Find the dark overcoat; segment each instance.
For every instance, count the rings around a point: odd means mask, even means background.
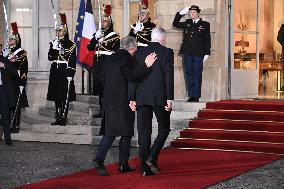
[[[24,108],[29,106],[28,103],[28,101],[26,93],[26,88],[28,69],[28,65],[27,52],[23,49],[19,48],[15,48],[11,50],[11,53],[8,58],[10,60],[7,62],[14,66],[15,69],[17,70],[19,77],[15,78],[15,76],[12,80],[13,85],[16,98],[18,98],[20,92],[19,87],[19,86],[23,86],[24,88],[22,94],[21,94],[19,103],[21,108]]]
[[[8,103],[10,108],[14,107],[16,104],[17,99],[15,90],[12,79],[18,79],[19,77],[16,69],[9,63],[8,64],[8,60],[4,60],[2,56],[0,56],[0,61],[5,63],[5,68],[0,68],[1,70],[1,76],[2,84],[4,88],[8,98]]]
[[[120,49],[114,54],[106,58],[106,63],[104,68],[102,74],[101,80],[104,86],[104,100],[103,102],[104,110],[103,114],[104,124],[102,127],[101,134],[105,134],[107,136],[134,136],[134,123],[135,113],[131,110],[129,106],[128,92],[129,82],[133,81],[132,67],[133,69],[134,60],[128,52],[124,50]],[[102,131],[105,130],[105,132]]]
[[[61,44],[64,51],[64,52],[59,53],[59,51],[52,48],[52,44],[51,43],[50,48],[48,54],[48,59],[53,62],[51,65],[50,71],[48,91],[47,96],[47,100],[51,101],[60,102],[67,100],[68,82],[67,77],[74,77],[76,70],[76,46],[73,42],[66,38],[65,37]],[[69,96],[68,98],[69,102],[77,100],[76,99],[76,95],[75,91],[74,80],[73,79],[70,83]],[[66,61],[68,63],[58,63],[62,61]]]

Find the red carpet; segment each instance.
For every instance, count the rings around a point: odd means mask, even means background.
[[[246,100],[223,100],[215,102],[210,102],[206,103],[206,108],[198,112],[197,117],[189,122],[189,126],[180,132],[180,137],[177,139],[171,142],[171,146],[178,148],[227,150],[232,151],[257,152],[277,154],[284,154],[284,102],[272,101]]]
[[[244,153],[234,152],[208,151],[190,150],[167,149],[162,151],[159,162],[162,174],[149,177],[142,177],[138,171],[139,167],[138,159],[136,158],[130,161],[131,165],[137,168],[136,172],[123,175],[117,172],[117,164],[108,165],[107,168],[112,176],[104,177],[98,176],[94,169],[76,173],[69,175],[48,180],[16,188],[19,189],[115,189],[190,189],[200,189],[217,183],[237,175],[247,172],[247,171],[271,162],[279,158],[281,156],[266,154]]]

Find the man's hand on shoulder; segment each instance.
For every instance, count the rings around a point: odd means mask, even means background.
[[[155,52],[150,54],[145,58],[145,63],[148,68],[152,66],[155,62],[157,58],[157,54]]]

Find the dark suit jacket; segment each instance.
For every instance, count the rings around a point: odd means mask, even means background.
[[[283,48],[284,46],[284,24],[282,24],[280,30],[278,31],[277,40],[281,45]]]
[[[12,79],[19,79],[18,73],[17,71],[11,63],[9,63],[7,59],[6,59],[1,56],[0,57],[0,61],[5,63],[5,68],[0,68],[1,74],[1,78],[3,87],[7,95],[8,99],[9,106],[12,107],[16,105],[16,99],[17,101],[15,94],[15,89],[12,82]]]
[[[156,106],[165,106],[167,100],[174,100],[174,66],[173,68],[174,60],[174,54],[172,49],[167,48],[156,42],[152,42],[146,47],[142,48],[137,51],[136,56],[137,66],[141,66],[145,64],[145,59],[148,54],[155,52],[158,58],[152,67],[148,68],[148,70],[143,77],[140,78],[136,84],[135,92],[131,100],[136,100],[137,106],[149,105]]]

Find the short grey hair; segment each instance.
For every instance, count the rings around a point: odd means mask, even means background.
[[[122,49],[127,50],[131,48],[135,48],[136,50],[137,46],[137,43],[135,38],[130,36],[125,36],[127,37],[123,37],[120,42],[120,49]]]
[[[162,28],[154,28],[152,31],[151,38],[152,42],[161,42],[159,41],[163,38],[161,37],[166,37],[166,30]]]

